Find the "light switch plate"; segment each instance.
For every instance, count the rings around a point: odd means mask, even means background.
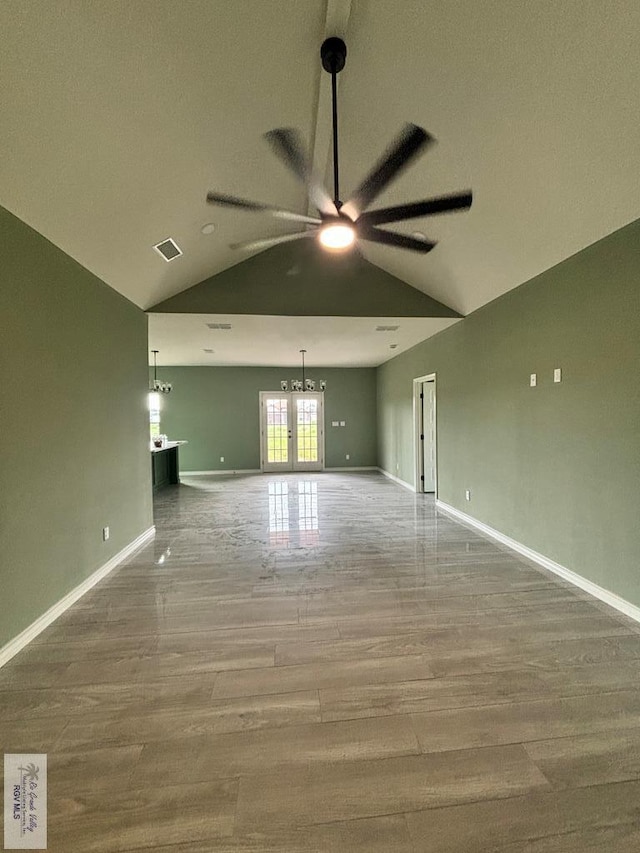
[[[537,385],[537,375],[536,373],[532,373],[531,375],[530,373],[530,387],[536,387]]]
[[[346,426],[346,422],[344,421],[340,421],[340,425],[341,427],[345,427]]]
[[[561,368],[555,368],[553,374],[553,379],[554,383],[560,383],[562,380],[562,373]]]
[[[338,427],[339,425],[339,421],[336,420],[331,422],[332,427]]]

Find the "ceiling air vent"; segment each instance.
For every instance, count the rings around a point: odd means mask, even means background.
[[[169,237],[157,244],[153,247],[167,262],[171,261],[183,254],[182,250],[178,246],[173,239]]]
[[[399,329],[399,325],[380,325],[375,328],[375,331],[380,332],[394,332]]]
[[[232,326],[230,323],[207,323],[207,328],[214,330],[231,330]]]
[[[214,352],[214,350],[209,348],[205,348],[204,350],[203,348],[203,352],[209,354],[213,354]]]

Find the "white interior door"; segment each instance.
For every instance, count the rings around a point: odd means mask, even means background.
[[[323,394],[316,392],[293,393],[277,392],[260,392],[261,421],[261,467],[264,472],[285,471],[304,471],[321,470],[324,466],[324,431]]]
[[[435,408],[435,383],[431,381],[422,383],[422,466],[424,478],[422,492],[435,492],[436,488],[436,431]]]

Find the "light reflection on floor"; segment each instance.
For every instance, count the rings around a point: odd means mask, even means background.
[[[268,517],[270,544],[275,547],[289,547],[292,543],[291,533],[295,533],[295,544],[299,546],[314,546],[319,544],[319,524],[317,483],[310,480],[300,480],[289,489],[289,482],[282,480],[274,480],[268,482]]]

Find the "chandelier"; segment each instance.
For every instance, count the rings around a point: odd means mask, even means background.
[[[293,392],[314,392],[316,389],[316,384],[314,380],[305,378],[305,357],[306,349],[301,349],[302,371],[302,379],[291,379],[290,382],[283,380],[280,383],[281,391],[286,392],[290,389]],[[319,380],[319,391],[325,391],[326,387],[326,380]]]
[[[167,394],[171,392],[172,388],[171,383],[163,382],[157,379],[157,358],[158,350],[152,350],[154,358],[154,377],[152,385],[150,389],[150,393],[156,393]]]

